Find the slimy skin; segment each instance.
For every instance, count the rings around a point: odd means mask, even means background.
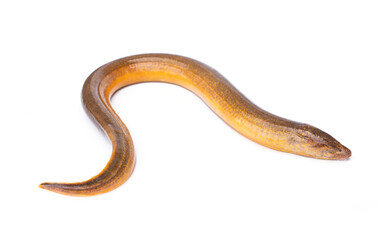
[[[41,183],[40,187],[57,193],[74,196],[88,196],[108,192],[123,184],[130,176],[135,166],[135,159],[133,143],[129,131],[111,106],[110,101],[115,92],[124,87],[139,83],[150,82],[164,82],[178,85],[191,91],[199,97],[222,119],[231,127],[246,137],[257,143],[276,150],[300,155],[313,158],[334,160],[345,159],[351,157],[351,151],[328,134],[312,126],[278,117],[256,106],[244,96],[221,75],[215,70],[208,66],[195,60],[180,56],[163,54],[146,54],[127,57],[113,61],[99,68],[90,75],[84,84],[82,92],[82,99],[85,109],[93,120],[105,131],[112,143],[113,149],[111,157],[105,168],[97,175],[86,181],[74,183]]]

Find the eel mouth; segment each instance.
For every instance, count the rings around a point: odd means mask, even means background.
[[[336,153],[334,157],[334,159],[339,160],[343,160],[347,159],[352,155],[351,150],[350,150],[346,147],[342,145],[341,147]]]

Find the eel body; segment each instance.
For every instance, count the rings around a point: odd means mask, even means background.
[[[129,131],[111,106],[110,100],[114,93],[125,86],[146,82],[164,82],[178,85],[191,91],[199,97],[222,119],[231,127],[253,141],[270,148],[281,151],[313,158],[334,160],[350,158],[351,154],[350,150],[342,145],[330,135],[310,125],[289,120],[274,115],[258,107],[251,102],[214,69],[202,63],[192,59],[180,56],[164,54],[147,54],[127,57],[110,62],[94,71],[85,81],[82,92],[82,101],[87,112],[106,133],[111,141],[113,148],[111,157],[105,168],[97,175],[86,181],[73,183],[42,183],[39,187],[58,193],[75,196],[88,196],[108,192],[123,184],[130,176],[135,166],[135,159],[133,143]]]

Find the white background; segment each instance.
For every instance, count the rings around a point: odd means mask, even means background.
[[[0,162],[1,170],[0,239],[250,239],[386,239],[386,176],[385,137],[386,21],[386,1],[196,1],[137,1],[130,1],[45,1],[3,1],[0,5],[1,127]],[[109,159],[111,148],[109,141],[90,121],[81,106],[80,93],[84,81],[95,68],[115,59],[136,54],[153,52],[184,55],[201,61],[216,69],[257,105],[275,114],[319,127],[332,135],[352,150],[353,154],[349,161],[322,161],[279,152],[260,146],[244,138],[225,124],[195,95],[179,87],[160,83],[135,85],[119,92],[113,99],[113,106],[127,125],[134,140],[138,163],[131,178],[115,191],[100,196],[81,198],[64,196],[39,189],[38,184],[45,181],[63,181],[68,182],[86,180],[101,171]]]

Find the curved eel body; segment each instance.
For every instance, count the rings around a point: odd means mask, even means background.
[[[97,175],[86,181],[74,183],[42,183],[39,187],[55,192],[67,195],[80,196],[86,196],[100,194],[113,190],[125,182],[130,176],[134,168],[135,160],[133,143],[129,131],[111,106],[110,100],[114,93],[125,86],[146,82],[164,82],[179,85],[191,91],[199,97],[221,118],[230,126],[244,136],[264,146],[277,150],[314,158],[335,160],[348,158],[352,155],[349,150],[328,134],[316,128],[309,125],[288,120],[274,115],[258,107],[251,102],[229,83],[225,78],[212,68],[195,60],[180,56],[163,54],[146,54],[127,57],[113,61],[99,68],[90,75],[84,84],[82,92],[82,101],[87,112],[105,131],[112,143],[113,151],[107,166]]]

